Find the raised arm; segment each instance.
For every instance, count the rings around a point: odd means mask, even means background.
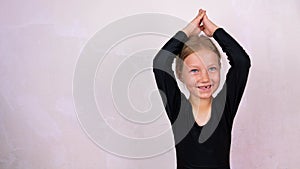
[[[174,72],[172,69],[172,65],[173,61],[177,54],[179,54],[185,42],[188,38],[184,32],[180,31],[174,35],[162,48],[155,57],[153,61],[153,70],[157,86],[160,91],[161,96],[168,116],[172,124],[176,119],[179,112],[180,107],[180,103],[181,93],[179,89],[176,81]]]
[[[228,59],[231,66],[226,76],[226,84],[224,87],[226,87],[226,105],[229,110],[229,114],[227,115],[232,123],[235,116],[241,99],[245,88],[249,72],[249,69],[251,65],[249,56],[233,37],[230,36],[224,29],[220,28],[216,25],[210,20],[208,18],[206,14],[203,18],[203,25],[200,26],[201,29],[207,36],[212,37],[216,40],[226,54]],[[223,88],[222,92],[224,92],[224,88]]]
[[[199,10],[197,16],[184,28],[180,31],[176,33],[176,35],[171,38],[162,48],[155,57],[153,63],[153,70],[155,77],[157,85],[164,103],[167,114],[172,124],[175,121],[179,112],[181,103],[181,93],[179,89],[176,81],[174,72],[172,69],[172,64],[175,58],[181,51],[183,47],[185,42],[187,41],[189,36],[196,35],[201,32],[200,25],[202,19],[205,14],[205,10]]]
[[[237,41],[227,33],[224,29],[220,28],[218,28],[214,33],[213,35],[214,39],[218,42],[222,49],[226,54],[228,59],[231,66],[226,76],[226,91],[227,95],[226,100],[226,105],[229,110],[229,115],[228,115],[232,123],[235,116],[244,91],[246,85],[250,67],[251,66],[250,59],[248,55],[243,48],[239,45]]]

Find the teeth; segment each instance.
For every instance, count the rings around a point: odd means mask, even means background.
[[[207,85],[209,86],[198,86],[198,88],[203,88],[207,89],[211,88],[211,85]]]

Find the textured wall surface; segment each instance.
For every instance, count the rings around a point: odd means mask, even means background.
[[[300,58],[298,53],[300,41],[300,2],[296,0],[279,1],[255,0],[242,1],[236,0],[185,1],[161,0],[142,1],[138,0],[120,1],[111,0],[89,1],[78,0],[74,1],[1,0],[0,5],[0,169],[132,169],[175,168],[175,155],[174,148],[149,158],[136,159],[117,155],[109,150],[105,150],[89,137],[77,116],[72,90],[74,74],[79,57],[85,46],[98,31],[117,20],[126,16],[145,13],[158,13],[178,17],[187,22],[193,18],[199,8],[203,7],[214,22],[223,27],[237,39],[251,56],[252,66],[248,84],[234,124],[231,159],[232,169],[298,169],[300,164],[300,116],[299,101],[300,93],[299,86]],[[114,55],[105,60],[95,76],[95,97],[99,105],[108,105],[102,112],[108,124],[117,132],[132,138],[149,138],[161,133],[170,127],[165,116],[161,115],[155,120],[146,124],[134,123],[115,112],[115,107],[108,98],[111,94],[109,90],[101,91],[102,87],[109,86],[109,79],[118,70],[113,65],[119,65],[127,55],[134,55],[139,50],[147,48],[157,50],[169,38],[165,36],[144,35],[139,37],[137,36],[117,45],[107,56]],[[156,89],[151,71],[147,69],[142,75],[135,76],[129,86],[115,85],[113,91],[128,89],[128,96],[135,109],[143,111],[151,109],[151,98],[161,99],[151,92]],[[145,60],[136,60],[135,64],[150,67],[152,57]],[[150,21],[154,27],[169,23]],[[106,137],[107,141],[115,144],[119,142]],[[178,28],[170,29],[169,35],[174,34]],[[119,147],[126,143],[120,142]],[[119,31],[125,31],[121,26]],[[140,144],[137,139],[136,146]],[[133,146],[130,150],[135,151]]]

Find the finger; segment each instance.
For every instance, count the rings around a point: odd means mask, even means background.
[[[194,24],[200,24],[201,23],[203,18],[205,15],[205,11],[201,10],[203,11],[199,12],[195,19],[192,21],[197,23]]]
[[[198,23],[199,26],[203,25],[203,18],[206,14],[206,11],[204,11],[200,14],[199,19],[199,25]]]
[[[199,9],[198,13],[200,13],[205,11],[207,10],[201,9]]]
[[[205,15],[203,17],[203,21],[205,24],[208,20],[209,21],[207,14],[205,12]]]
[[[200,9],[198,14],[191,22],[192,24],[198,27],[201,25],[203,18],[205,15],[206,11],[201,9]]]
[[[205,27],[203,25],[199,25],[201,26],[199,27],[201,31],[204,31]]]
[[[202,17],[201,18],[205,15],[206,11],[201,9],[198,14],[198,17]]]
[[[199,9],[198,14],[200,14],[203,10],[204,9]]]

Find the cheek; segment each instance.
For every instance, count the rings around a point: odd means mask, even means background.
[[[183,74],[182,79],[183,79],[183,83],[187,84],[185,85],[190,85],[191,84],[193,80],[189,75]]]
[[[196,81],[195,82],[195,78],[192,76],[188,74],[182,74],[182,81],[187,87],[190,86],[194,86]]]
[[[218,85],[220,82],[220,72],[217,72],[212,74],[211,73],[210,77],[213,82]]]

